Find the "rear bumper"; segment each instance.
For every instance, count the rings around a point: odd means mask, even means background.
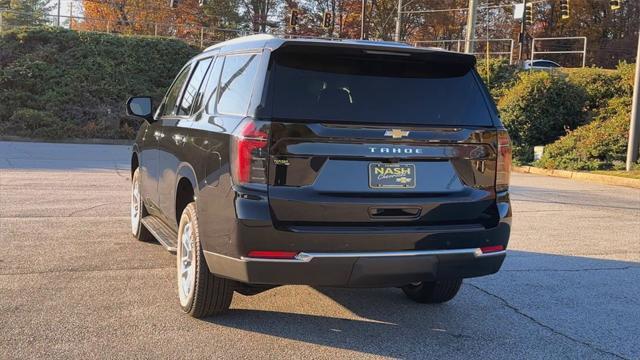
[[[394,252],[340,253],[300,253],[295,259],[287,260],[275,259],[235,258],[205,251],[205,256],[209,265],[217,275],[246,283],[275,285],[298,284],[321,286],[354,287],[378,287],[401,286],[412,282],[475,277],[491,274],[498,271],[506,255],[505,251],[484,254],[478,249],[457,249],[451,250],[398,251]]]

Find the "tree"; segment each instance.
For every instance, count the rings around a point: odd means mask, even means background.
[[[44,25],[48,23],[46,15],[51,8],[48,0],[5,0],[0,3],[0,8],[7,8],[10,10],[2,12],[2,19],[5,24],[11,27],[16,26],[33,26]]]

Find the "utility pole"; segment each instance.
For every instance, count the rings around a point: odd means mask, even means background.
[[[638,152],[640,133],[640,88],[640,30],[638,36],[638,46],[636,59],[634,88],[631,114],[630,121],[629,137],[628,144],[626,164],[626,170],[630,171],[633,165],[638,159]]]
[[[361,30],[360,39],[363,40],[365,39],[365,16],[366,0],[362,0],[361,4]]]
[[[397,20],[396,20],[395,41],[400,43],[401,39],[401,31],[402,11],[402,0],[398,0]]]
[[[475,35],[475,27],[477,7],[477,0],[469,0],[468,18],[467,18],[465,50],[465,53],[473,53],[473,42]]]
[[[73,29],[72,28],[73,16],[73,2],[69,2],[69,30]]]
[[[527,0],[523,0],[523,12],[521,20],[521,27],[519,37],[519,50],[518,59],[520,63],[524,58],[524,53],[525,49],[524,46],[524,42],[526,38],[525,34],[526,28],[525,29],[526,20],[526,16]]]
[[[56,21],[57,27],[60,27],[61,8],[61,0],[58,0],[57,5],[57,23]]]

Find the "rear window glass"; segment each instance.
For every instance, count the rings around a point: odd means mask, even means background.
[[[492,126],[492,119],[480,87],[475,78],[472,70],[454,68],[459,65],[441,63],[432,63],[411,57],[391,56],[370,56],[306,54],[301,52],[273,56],[271,84],[268,99],[273,117],[281,119],[394,124]]]

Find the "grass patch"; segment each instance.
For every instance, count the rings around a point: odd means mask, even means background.
[[[636,170],[627,171],[619,170],[603,170],[593,171],[590,173],[605,175],[615,176],[628,178],[639,179],[640,181],[640,169],[636,169]]]

